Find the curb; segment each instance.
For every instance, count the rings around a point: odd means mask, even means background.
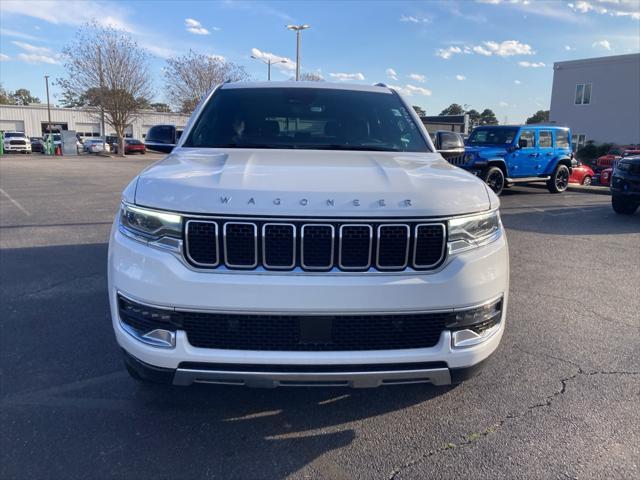
[[[595,194],[602,195],[606,195],[611,196],[610,188],[605,186],[585,186],[574,184],[569,184],[568,189],[574,192]]]

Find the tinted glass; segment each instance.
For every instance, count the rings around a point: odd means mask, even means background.
[[[475,129],[468,138],[467,143],[469,145],[475,146],[490,145],[503,145],[512,143],[518,130],[517,128],[505,127],[481,127]]]
[[[542,148],[548,148],[552,147],[552,135],[551,131],[545,130],[543,130],[539,132],[539,147]]]
[[[259,148],[281,148],[429,152],[429,148],[409,113],[397,96],[389,93],[364,92],[343,90],[304,88],[244,88],[219,90],[208,103],[183,146],[188,147]]]
[[[582,103],[585,104],[590,104],[591,92],[591,84],[585,84],[584,89],[583,95],[583,99]]]
[[[146,140],[150,142],[165,144],[174,144],[174,134],[175,128],[169,125],[158,125],[149,129],[147,133]]]
[[[523,130],[519,138],[519,144],[521,144],[521,148],[530,148],[534,147],[535,137],[535,132],[532,130]],[[526,145],[523,143],[526,142]]]
[[[559,148],[569,148],[569,142],[568,131],[564,130],[556,130],[556,146]]]
[[[25,134],[23,133],[8,132],[4,134],[5,139],[6,138],[10,138],[17,137],[21,138],[25,137]]]
[[[582,102],[584,86],[583,84],[578,84],[576,87],[575,104],[581,104]]]

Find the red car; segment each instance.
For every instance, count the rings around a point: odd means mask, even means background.
[[[599,183],[600,185],[605,186],[610,186],[611,179],[613,168],[607,168],[603,170],[602,170],[600,174]]]
[[[144,143],[139,140],[135,139],[125,139],[125,154],[130,154],[137,153],[146,154],[146,149]],[[117,142],[114,146],[114,153],[117,153]]]
[[[591,185],[594,175],[594,171],[588,166],[583,164],[579,164],[575,167],[572,167],[571,175],[569,179],[569,183],[579,184],[587,186]]]

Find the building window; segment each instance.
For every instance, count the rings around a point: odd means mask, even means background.
[[[586,144],[586,135],[584,134],[572,134],[572,148],[574,152],[575,152]]]
[[[590,104],[591,96],[592,84],[588,83],[588,84],[576,84],[575,103],[577,105],[585,105]]]

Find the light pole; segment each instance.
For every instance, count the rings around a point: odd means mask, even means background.
[[[287,25],[286,28],[296,32],[296,81],[298,81],[300,76],[300,55],[301,35],[301,31],[310,28],[310,26],[306,24],[301,25]]]
[[[287,63],[287,59],[282,59],[275,61],[270,58],[265,59],[258,57],[254,55],[251,55],[251,58],[258,60],[264,63],[268,66],[268,81],[272,80],[271,79],[271,64]]]
[[[47,99],[48,121],[48,128],[47,128],[49,135],[47,142],[48,145],[52,144],[51,121],[50,99],[49,96],[49,82],[48,84],[49,75],[45,75],[46,91]],[[51,154],[50,147],[48,153],[49,154]]]

